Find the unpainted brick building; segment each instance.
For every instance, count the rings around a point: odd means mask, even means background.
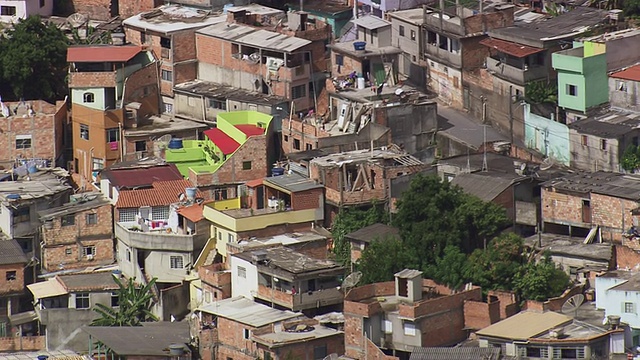
[[[0,141],[0,167],[9,168],[22,160],[37,159],[47,160],[51,165],[65,165],[64,152],[64,133],[67,120],[67,104],[63,101],[59,101],[54,105],[42,100],[21,102],[0,102],[0,119],[0,131],[3,135]]]
[[[42,229],[42,266],[44,271],[53,272],[65,269],[71,269],[99,265],[110,264],[114,262],[114,246],[112,208],[109,200],[99,193],[86,193],[76,197],[72,202],[38,213],[43,224]]]
[[[435,347],[455,344],[467,338],[465,327],[465,302],[470,301],[481,302],[482,298],[481,287],[469,286],[462,291],[456,292],[449,288],[422,277],[422,272],[406,269],[394,275],[396,281],[370,284],[352,289],[345,298],[344,306],[345,328],[345,348],[347,357],[366,360],[366,348],[368,339],[382,349],[395,350],[396,354],[408,354],[415,347]],[[494,312],[499,316],[499,311],[497,307]]]

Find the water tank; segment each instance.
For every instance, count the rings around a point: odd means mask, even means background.
[[[16,200],[21,199],[21,196],[18,194],[10,194],[6,195],[6,198],[10,200]]]
[[[184,345],[180,344],[171,344],[169,347],[169,354],[172,356],[180,356],[184,354]]]
[[[27,170],[28,170],[28,174],[29,172],[30,174],[38,172],[38,167],[37,169],[36,165],[30,165]]]
[[[285,169],[280,167],[274,167],[272,170],[272,176],[280,176],[284,175]]]
[[[365,79],[362,77],[358,77],[357,80],[357,89],[361,90],[365,88]]]
[[[366,46],[366,42],[358,41],[353,43],[354,49],[357,51],[361,51],[365,50]]]
[[[235,5],[232,3],[228,3],[230,4],[225,4],[223,7],[223,14],[227,14],[227,10],[230,8],[234,7]]]
[[[195,199],[196,195],[197,188],[190,187],[192,188],[186,188],[185,191],[187,199],[192,201]]]
[[[171,139],[168,145],[168,148],[171,149],[182,149],[183,147],[183,140],[179,138],[174,138],[172,139]]]
[[[39,360],[47,360],[49,356],[45,355],[38,355],[37,358]]]

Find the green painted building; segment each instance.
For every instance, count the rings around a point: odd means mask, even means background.
[[[217,127],[203,132],[204,140],[186,140],[179,144],[179,140],[171,143],[176,144],[165,150],[165,158],[167,162],[175,164],[183,176],[188,177],[190,168],[196,174],[213,173],[223,166],[232,155],[252,136],[259,136],[267,134],[273,116],[254,111],[236,111],[217,114]]]
[[[558,74],[558,104],[567,111],[568,123],[585,117],[591,109],[608,102],[608,85],[606,53],[603,48],[590,43],[574,43],[574,48],[557,52],[552,55],[552,65]],[[573,119],[569,114],[575,113]]]

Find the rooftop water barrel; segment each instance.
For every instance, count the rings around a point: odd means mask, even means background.
[[[29,172],[30,174],[38,172],[38,167],[37,169],[36,165],[30,165],[27,170],[28,170],[28,174]]]
[[[168,145],[168,148],[171,149],[182,149],[183,147],[183,140],[180,138],[174,138],[172,139],[171,139]]]
[[[284,175],[285,169],[280,167],[275,167],[273,168],[272,169],[272,176],[280,176]]]
[[[187,199],[192,201],[195,199],[196,195],[197,188],[191,187],[187,188],[185,188],[185,191]]]
[[[179,356],[184,355],[184,345],[180,344],[171,344],[169,347],[169,354],[172,356]]]
[[[365,50],[366,46],[366,42],[358,41],[353,43],[354,49],[357,51],[361,51]]]

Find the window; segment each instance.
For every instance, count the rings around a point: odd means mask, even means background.
[[[173,269],[182,269],[184,266],[183,261],[183,257],[181,256],[170,256],[170,267]]]
[[[235,238],[234,240],[234,235],[232,234],[228,234],[228,242],[234,242]]]
[[[250,161],[243,161],[242,164],[242,169],[245,170],[251,170],[252,166],[252,162]]]
[[[61,218],[61,226],[70,226],[75,224],[75,214],[69,214],[71,215],[66,215]]]
[[[100,158],[92,158],[92,170],[99,170],[104,168],[104,159]]]
[[[119,222],[131,222],[135,221],[138,210],[137,208],[123,208],[119,210]]]
[[[84,124],[80,124],[80,138],[85,140],[89,140],[89,126]]]
[[[94,103],[95,99],[95,95],[94,94],[90,92],[87,92],[83,94],[83,102],[86,103]]]
[[[312,144],[306,144],[306,150],[312,150],[313,148]]]
[[[23,207],[22,207],[15,210],[12,215],[13,219],[13,223],[16,224],[21,222],[25,222],[30,221],[30,208],[27,206]]]
[[[72,255],[72,250],[73,252],[72,248],[66,248],[65,250],[65,254],[68,256]]]
[[[16,138],[16,149],[30,149],[32,145],[32,139],[31,135],[17,135]]]
[[[164,113],[169,113],[169,114],[173,113],[173,104],[165,103],[164,104]]]
[[[405,30],[404,26],[400,25],[399,28],[399,36],[400,36],[404,37],[405,35]]]
[[[567,84],[566,87],[566,94],[572,96],[577,96],[577,86],[575,85]]]
[[[162,48],[170,49],[171,47],[171,39],[163,37],[161,37],[160,42],[160,44]]]
[[[163,69],[161,72],[161,76],[162,80],[168,81],[172,81],[173,80],[172,75],[172,71],[166,70]]]
[[[140,43],[142,44],[146,43],[146,35],[145,33],[141,31],[140,34]]]
[[[167,206],[155,206],[153,207],[152,208],[152,220],[165,220],[169,218],[169,207]]]
[[[605,139],[601,139],[600,144],[601,151],[602,150],[607,150],[607,140]]]
[[[344,62],[344,60],[343,55],[339,54],[336,54],[335,59],[335,64],[339,66],[343,66]]]
[[[111,295],[111,307],[118,307],[119,305],[119,296],[117,292],[112,292]]]
[[[126,249],[125,252],[125,257],[128,262],[131,262],[131,251],[128,249]]]
[[[382,329],[385,334],[391,334],[392,332],[392,322],[389,320],[383,319],[382,322]]]
[[[624,313],[635,313],[635,304],[632,302],[625,302],[624,305]]]
[[[285,135],[283,136],[284,140],[282,141],[287,142],[289,141],[289,136],[287,135]]]
[[[97,213],[88,213],[90,214],[86,214],[86,224],[89,225],[93,225],[97,224]]]
[[[296,150],[300,150],[300,140],[298,139],[294,139],[293,144],[294,149]]]
[[[411,336],[415,336],[416,334],[416,328],[414,323],[410,322],[404,322],[403,326],[404,334],[404,335]]]
[[[96,255],[96,247],[94,246],[87,246],[83,247],[83,255],[88,258],[90,258]]]
[[[411,30],[410,33],[411,40],[415,41],[416,39],[416,32],[413,30]]]
[[[110,143],[113,142],[118,142],[120,138],[120,133],[118,128],[114,128],[110,129],[107,129],[106,132],[106,142]]]
[[[6,274],[6,280],[8,281],[12,281],[17,279],[17,272],[15,271],[7,271]]]
[[[222,240],[222,232],[218,232],[218,240]]]
[[[246,269],[245,267],[237,266],[238,276],[238,277],[247,279],[246,278]]]
[[[292,87],[292,98],[295,99],[302,98],[306,96],[306,84],[301,85]]]
[[[226,103],[227,102],[214,99],[209,99],[209,107],[215,109],[226,110]]]
[[[44,7],[46,4],[45,0],[40,0],[39,3],[40,8]]]
[[[625,92],[627,91],[627,87],[625,82],[623,81],[616,81],[616,89],[619,91]]]
[[[140,141],[135,141],[135,151],[138,152],[143,152],[147,150],[147,145],[145,140],[138,140]]]
[[[588,137],[586,135],[582,135],[581,138],[582,147],[583,146],[588,146]]]
[[[90,307],[89,294],[90,293],[77,293],[75,296],[75,308],[78,309],[87,309]]]
[[[248,329],[243,329],[243,339],[250,339],[250,330]]]
[[[16,14],[16,7],[12,6],[0,6],[0,15],[5,16],[15,16]]]

